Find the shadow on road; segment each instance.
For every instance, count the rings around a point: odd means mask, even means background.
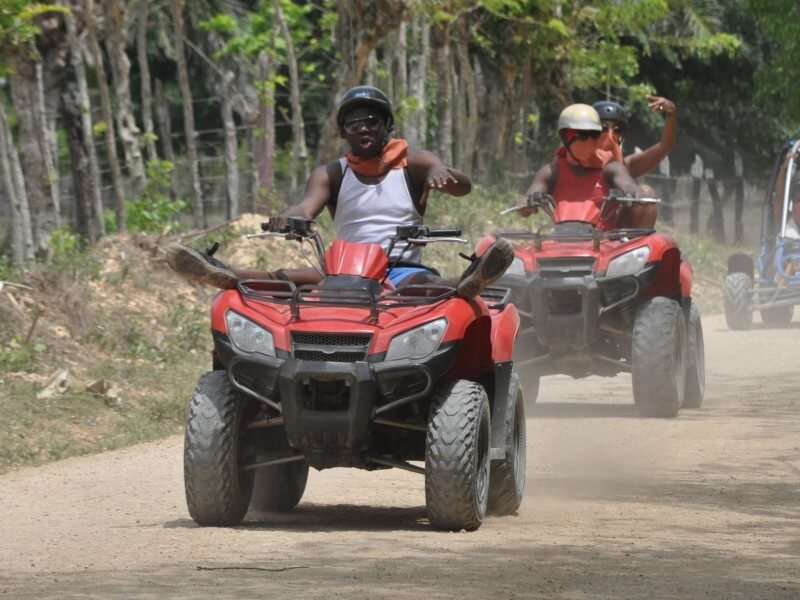
[[[240,530],[305,531],[323,531],[327,532],[340,531],[413,531],[430,529],[425,506],[411,507],[368,506],[347,504],[325,505],[310,503],[302,503],[289,513],[248,512],[244,521],[236,528]],[[178,519],[164,523],[163,528],[198,528],[197,524],[190,519]]]

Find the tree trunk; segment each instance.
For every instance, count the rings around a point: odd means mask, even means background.
[[[298,165],[303,179],[307,180],[309,175],[307,149],[305,138],[305,130],[301,103],[300,80],[296,53],[291,33],[281,7],[280,0],[274,0],[275,11],[286,45],[286,58],[289,68],[292,117],[293,155],[295,165],[291,173],[291,181],[290,194],[293,199],[298,196],[297,169]]]
[[[438,154],[445,164],[451,165],[453,157],[453,122],[451,72],[450,36],[449,29],[436,27],[431,30],[431,43],[437,82],[436,90],[437,110],[438,115],[437,142]]]
[[[9,127],[4,105],[0,101],[0,167],[4,189],[9,199],[12,217],[12,262],[17,265],[30,261],[35,257],[30,212],[25,185],[11,131]]]
[[[227,217],[229,221],[239,215],[239,181],[238,150],[236,130],[233,114],[233,100],[232,83],[235,76],[233,72],[227,71],[224,76],[221,111],[224,129],[227,200]]]
[[[54,214],[56,225],[60,227],[61,213],[57,133],[57,122],[61,101],[62,88],[66,75],[69,49],[65,31],[63,16],[59,13],[54,13],[52,18],[43,18],[38,21],[39,31],[37,38],[37,47],[41,61],[36,63],[36,72],[40,127],[44,138],[40,142],[49,180],[49,192]]]
[[[57,145],[55,129],[55,118],[51,119],[48,114],[44,82],[43,66],[41,62],[35,62],[36,90],[36,105],[37,133],[41,155],[44,164],[47,180],[45,184],[49,195],[55,227],[59,228],[61,224],[61,214],[59,180],[58,171],[56,167]]]
[[[174,165],[176,164],[176,158],[172,141],[171,123],[169,106],[166,100],[163,89],[163,84],[161,80],[157,78],[155,80],[155,110],[159,126],[160,138],[162,145],[162,150],[165,158]],[[173,168],[170,173],[172,198],[176,198],[180,196],[177,178],[177,169]]]
[[[410,39],[411,48],[408,53],[408,93],[411,107],[407,112],[404,122],[404,132],[410,147],[415,148],[422,148],[426,146],[426,89],[427,69],[429,52],[430,26],[422,17],[415,17],[411,24]]]
[[[134,196],[138,197],[144,188],[145,172],[141,144],[141,134],[135,120],[130,90],[130,63],[126,51],[127,46],[125,33],[126,10],[123,0],[105,0],[106,28],[106,48],[110,61],[117,101],[116,112],[119,137],[122,142],[127,170],[130,177]]]
[[[148,160],[154,160],[158,159],[152,112],[151,78],[147,56],[147,36],[149,16],[150,2],[146,0],[139,0],[137,19],[137,54],[139,71],[141,83],[141,105],[145,144],[147,149]]]
[[[101,189],[101,181],[96,150],[93,135],[90,100],[81,43],[77,35],[75,20],[72,14],[66,14],[65,18],[72,65],[77,83],[77,100],[80,113],[82,140],[83,146],[87,150],[89,174],[91,185],[93,208],[92,213],[95,219],[94,227],[99,237],[106,234]]]
[[[170,0],[170,7],[173,19],[176,42],[175,50],[179,84],[182,96],[184,124],[187,152],[191,181],[191,198],[194,210],[195,225],[205,229],[207,225],[202,194],[192,100],[187,64],[184,47],[185,41],[185,31],[183,14],[184,0]]]
[[[407,24],[404,22],[398,26],[395,37],[391,59],[391,80],[394,82],[392,98],[395,106],[404,105],[408,89],[407,52]]]
[[[44,255],[47,251],[50,235],[56,226],[52,210],[52,200],[50,194],[51,185],[43,158],[43,150],[40,144],[44,142],[44,132],[41,131],[37,98],[38,97],[34,63],[25,55],[15,57],[13,69],[10,75],[11,93],[18,125],[18,146],[20,165],[26,185],[27,196],[31,215],[31,223],[35,253]]]
[[[464,113],[456,125],[456,131],[460,133],[460,148],[459,167],[470,175],[473,171],[475,166],[475,153],[477,141],[478,110],[477,87],[475,76],[471,65],[468,48],[469,34],[466,17],[462,17],[459,21],[459,35],[457,45],[457,52],[459,68],[460,97],[463,97],[464,105]]]
[[[78,233],[91,242],[95,242],[98,236],[95,225],[93,181],[90,172],[88,153],[83,143],[83,129],[80,104],[75,94],[65,94],[63,100],[64,125],[71,158],[73,179],[73,190],[76,204],[77,226]]]
[[[95,21],[94,0],[85,0],[85,8],[87,35],[89,46],[94,62],[104,122],[106,127],[106,153],[112,180],[116,209],[118,230],[123,233],[126,229],[125,190],[117,152],[114,121],[106,72],[102,54],[97,38],[95,27]]]
[[[374,0],[370,2],[352,2],[352,0],[336,0],[336,11],[338,16],[336,28],[336,42],[341,58],[336,88],[331,96],[334,100],[323,124],[317,151],[317,163],[326,162],[339,153],[340,141],[338,127],[335,121],[336,103],[346,90],[361,81],[369,54],[386,34],[401,24],[406,8],[406,3],[395,0]]]
[[[261,212],[268,214],[266,211],[262,211],[260,205],[260,185],[258,156],[259,152],[259,143],[260,139],[256,131],[257,125],[257,116],[255,121],[249,123],[246,132],[246,136],[247,152],[245,153],[247,158],[247,165],[246,169],[250,202],[248,204],[248,210],[251,212]]]
[[[258,193],[256,201],[257,212],[273,215],[272,204],[274,189],[275,133],[275,113],[274,90],[272,85],[268,83],[260,94],[260,99],[257,126],[260,131],[255,137],[257,144],[255,155],[258,167]],[[270,82],[273,63],[270,53],[262,51],[258,58],[258,76],[260,81]]]

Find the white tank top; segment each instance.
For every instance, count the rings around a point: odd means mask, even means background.
[[[334,220],[337,238],[353,242],[378,243],[387,251],[391,237],[395,235],[397,226],[422,225],[422,216],[415,206],[407,184],[404,169],[391,169],[381,182],[373,185],[362,183],[347,165],[346,157],[338,160],[344,173],[337,199]],[[402,254],[401,261],[420,262],[421,248],[415,244]],[[406,245],[402,242],[393,249],[391,259],[396,258]]]

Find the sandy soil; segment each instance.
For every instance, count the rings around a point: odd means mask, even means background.
[[[305,498],[293,513],[265,520],[250,520],[236,529],[198,528],[188,516],[183,499],[181,438],[11,473],[0,480],[0,597],[88,597],[193,598],[197,597],[410,598],[799,598],[800,594],[800,446],[798,345],[800,328],[729,332],[720,318],[706,319],[708,382],[706,406],[669,421],[638,419],[631,401],[629,377],[575,381],[560,376],[544,379],[538,404],[529,412],[528,491],[518,517],[488,518],[476,533],[432,532],[426,523],[422,477],[396,470],[373,473],[339,469],[312,473]]]

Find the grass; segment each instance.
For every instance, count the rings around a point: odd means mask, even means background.
[[[148,361],[121,364],[115,361],[103,361],[88,371],[91,377],[126,382],[120,391],[120,405],[108,400],[103,396],[92,395],[79,389],[71,389],[57,396],[46,399],[35,398],[40,386],[29,382],[14,380],[4,382],[5,393],[0,405],[0,473],[19,466],[32,466],[77,455],[115,449],[181,432],[188,398],[192,387],[203,370],[196,356],[189,355],[183,360],[158,369]]]

